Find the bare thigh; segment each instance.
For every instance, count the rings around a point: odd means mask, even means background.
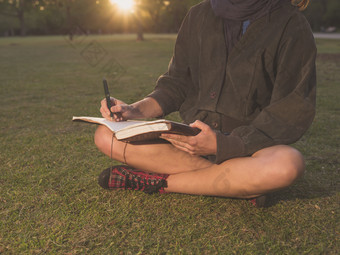
[[[112,132],[104,126],[99,126],[95,134],[95,142],[99,150],[108,156],[114,159],[139,169],[149,172],[172,174],[181,173],[206,168],[214,165],[210,161],[198,156],[193,156],[187,153],[177,149],[169,143],[159,143],[137,144],[126,143],[119,141],[114,138],[112,140]]]

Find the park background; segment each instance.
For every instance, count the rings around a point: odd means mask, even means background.
[[[177,32],[184,17],[190,7],[200,2],[200,0],[101,0],[0,0],[0,36],[31,35],[43,35],[70,34],[77,33],[79,29],[83,32],[89,34],[101,34],[128,33],[134,31],[141,33],[145,32],[150,33],[175,33]],[[309,6],[305,12],[304,12],[314,31],[331,32],[335,32],[340,25],[340,1],[336,0],[311,0]]]
[[[107,76],[112,95],[131,103],[142,98],[152,90],[159,75],[165,72],[172,53],[178,28],[188,8],[199,1],[139,1],[138,9],[124,11],[108,1],[71,0],[65,1],[2,1],[0,3],[0,180],[0,254],[340,254],[339,186],[340,122],[340,40],[316,39],[318,51],[317,60],[317,114],[311,127],[301,140],[292,145],[304,154],[306,161],[306,173],[299,181],[287,189],[271,194],[268,208],[257,209],[244,200],[176,194],[152,195],[131,191],[106,192],[97,185],[97,177],[102,170],[114,163],[99,152],[93,142],[94,125],[71,122],[73,115],[99,116],[99,102],[103,97],[102,78]],[[310,21],[315,31],[326,30],[331,27],[339,27],[339,1],[312,1],[305,14],[315,19]],[[178,114],[173,114],[167,118],[179,120]],[[25,18],[21,24],[20,14]]]

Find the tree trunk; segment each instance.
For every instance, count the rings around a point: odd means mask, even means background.
[[[67,1],[66,4],[66,13],[67,27],[69,39],[71,41],[73,40],[74,26],[73,28],[71,13],[71,1]]]
[[[20,0],[19,3],[18,11],[17,12],[17,16],[19,20],[20,24],[20,32],[21,36],[26,36],[26,29],[24,15],[24,0]]]
[[[135,18],[135,22],[137,31],[137,41],[144,41],[143,30],[143,26],[140,19],[139,18],[138,14],[136,14],[134,20]]]
[[[141,30],[142,31],[137,31],[137,41],[144,41],[143,31]]]

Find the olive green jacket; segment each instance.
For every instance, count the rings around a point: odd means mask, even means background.
[[[309,24],[301,13],[293,5],[288,4],[253,22],[228,56],[224,35],[223,20],[215,15],[211,8],[209,1],[204,1],[191,9],[184,21],[178,35],[172,60],[169,65],[168,72],[160,77],[154,90],[149,96],[154,98],[160,105],[165,115],[178,110],[185,123],[190,123],[198,119],[209,125],[217,131],[217,152],[215,162],[220,163],[230,158],[250,155],[263,148],[279,144],[289,144],[298,140],[305,132],[312,123],[315,113],[315,102],[316,82],[315,63],[316,51],[315,42]]]

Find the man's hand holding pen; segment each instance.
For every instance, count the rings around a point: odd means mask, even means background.
[[[103,117],[108,120],[117,121],[122,121],[127,120],[132,107],[122,101],[116,99],[112,97],[110,97],[111,106],[110,111],[108,107],[106,98],[104,98],[101,102],[101,106],[100,111]],[[112,117],[110,116],[113,115]]]
[[[101,102],[101,106],[100,111],[103,117],[108,120],[115,121],[124,121],[130,119],[154,118],[156,117],[163,116],[163,112],[160,106],[156,100],[152,98],[145,98],[137,102],[130,105],[127,104],[110,96],[107,82],[104,77],[103,81],[105,97]]]
[[[114,121],[122,121],[127,119],[126,116],[123,116],[123,113],[128,111],[132,107],[128,105],[123,102],[112,97],[110,97],[107,80],[104,77],[103,82],[105,98],[101,102],[101,107],[100,111],[101,111],[103,117],[109,120]]]

